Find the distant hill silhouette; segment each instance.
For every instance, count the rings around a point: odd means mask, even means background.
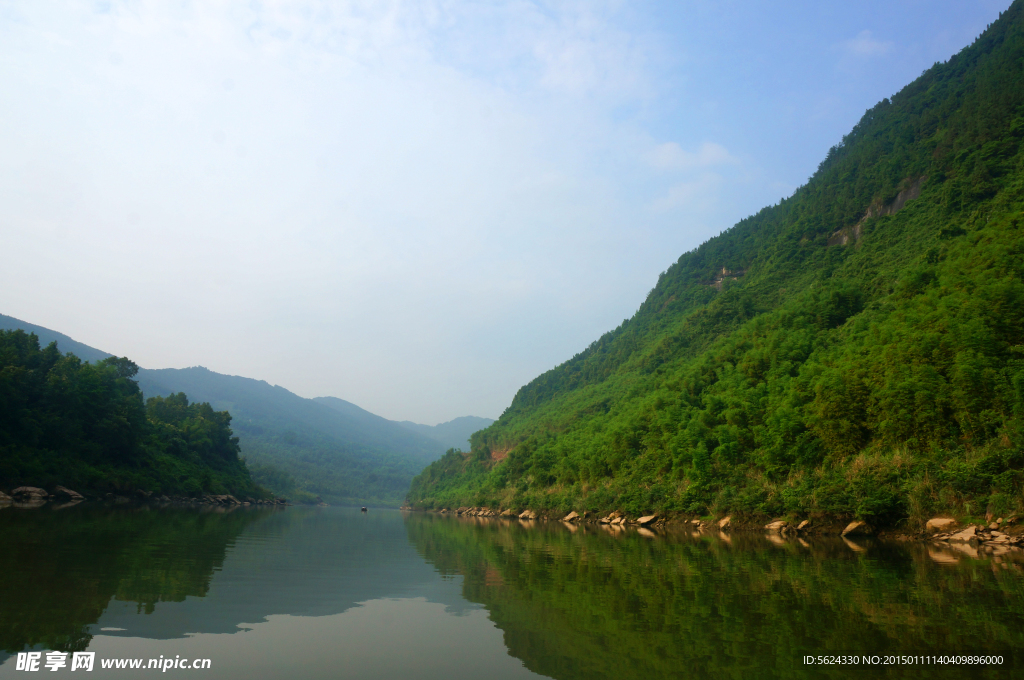
[[[410,480],[426,465],[441,456],[446,449],[454,447],[469,448],[466,440],[471,433],[492,423],[487,419],[466,416],[434,427],[391,421],[336,397],[303,398],[279,386],[246,377],[223,375],[200,366],[181,369],[140,369],[136,379],[146,398],[184,392],[191,402],[209,402],[215,410],[228,410],[232,416],[232,426],[255,479],[276,493],[307,502],[319,497],[329,503],[398,505],[408,490]],[[55,341],[62,352],[71,352],[85,361],[97,361],[114,355],[80,343],[62,333],[0,314],[0,330],[20,329],[36,334],[43,346]]]
[[[495,420],[474,416],[464,416],[433,426],[414,423],[410,421],[400,421],[398,424],[407,429],[413,431],[440,442],[446,450],[452,448],[469,451],[470,447],[469,439],[472,434],[487,427],[492,424]]]
[[[114,355],[88,346],[74,340],[68,336],[58,332],[5,315],[0,314],[0,330],[23,330],[28,333],[34,333],[39,337],[40,345],[44,347],[52,342],[57,342],[60,351],[66,353],[71,352],[84,361],[99,361]]]

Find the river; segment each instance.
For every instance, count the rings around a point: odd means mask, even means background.
[[[248,508],[110,507],[87,503],[68,508],[0,509],[0,678],[29,677],[17,669],[19,653],[38,652],[40,673],[67,654],[57,673],[70,673],[75,652],[94,652],[92,677],[154,677],[145,667],[152,658],[170,674],[220,678],[510,679],[674,678],[1017,677],[1024,669],[1024,552],[982,558],[937,545],[828,538],[782,540],[757,534],[710,535],[409,513],[394,510],[290,507],[285,509]],[[988,665],[940,663],[950,654],[988,658]],[[120,660],[142,660],[142,670],[103,668]],[[179,668],[182,660],[209,660],[209,669]]]

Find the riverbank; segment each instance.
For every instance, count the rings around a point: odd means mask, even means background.
[[[549,521],[577,525],[585,524],[602,526],[614,529],[631,527],[648,531],[662,529],[685,530],[700,534],[743,532],[760,532],[784,538],[795,538],[817,536],[838,536],[851,539],[874,537],[903,541],[924,541],[966,545],[975,550],[990,548],[994,550],[1009,549],[1024,550],[1024,526],[1018,517],[988,518],[984,522],[948,517],[934,517],[919,527],[876,527],[862,521],[834,518],[772,519],[728,516],[716,519],[687,517],[683,515],[653,514],[635,517],[616,511],[605,514],[571,512],[563,516],[553,516],[527,509],[518,512],[511,509],[498,510],[484,507],[461,507],[421,511],[436,514],[524,521]],[[415,511],[410,507],[404,507],[408,511]]]
[[[36,508],[51,503],[63,508],[72,506],[90,500],[119,505],[136,504],[240,506],[258,505],[263,506],[282,506],[290,504],[283,498],[263,498],[245,497],[241,499],[229,494],[208,494],[194,497],[178,496],[171,496],[140,490],[121,494],[107,493],[101,496],[88,497],[73,490],[58,485],[51,492],[39,487],[22,486],[11,490],[10,495],[0,490],[0,508],[11,506],[18,508]]]

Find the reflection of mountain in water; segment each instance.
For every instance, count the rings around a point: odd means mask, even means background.
[[[804,654],[897,654],[1002,653],[1006,670],[1024,662],[1024,585],[1018,566],[964,560],[946,568],[933,563],[924,545],[898,546],[872,543],[865,552],[855,552],[839,540],[774,546],[759,536],[736,536],[730,541],[686,536],[645,537],[631,530],[614,537],[594,526],[568,528],[558,523],[537,523],[527,529],[518,522],[458,518],[417,513],[406,517],[407,533],[419,552],[444,574],[464,574],[463,596],[486,607],[492,620],[504,631],[506,647],[532,671],[555,678],[771,677],[806,674],[801,661]],[[930,668],[931,677],[958,677],[962,670]]]
[[[411,549],[398,511],[363,514],[337,509],[290,508],[284,511],[242,508],[228,513],[178,508],[109,508],[85,505],[58,511],[42,508],[30,511],[0,510],[0,533],[4,538],[4,549],[0,551],[0,646],[9,654],[33,646],[45,649],[82,650],[101,628],[124,628],[102,634],[165,639],[196,633],[237,633],[240,624],[258,622],[273,614],[316,616],[342,612],[358,603],[385,597],[417,596],[448,604],[453,611],[466,606],[452,580],[445,581]]]
[[[188,633],[237,633],[240,625],[257,623],[272,615],[320,616],[338,614],[362,602],[389,597],[425,597],[430,601],[445,603],[451,612],[467,606],[454,583],[439,580],[435,570],[421,559],[409,545],[399,511],[373,511],[363,516],[356,510],[339,509],[289,508],[250,526],[233,545],[219,572],[213,579],[206,597],[163,603],[149,616],[139,616],[135,598],[111,605],[96,626],[127,629],[104,634],[159,639],[181,637]]]
[[[47,649],[84,650],[91,639],[89,625],[96,622],[112,598],[134,601],[141,611],[152,611],[157,603],[184,600],[187,596],[202,597],[207,593],[214,570],[223,562],[227,546],[251,523],[270,511],[220,513],[178,509],[110,508],[86,505],[56,511],[48,506],[32,510],[0,509],[0,534],[4,538],[0,558],[0,646],[9,653],[37,645]]]

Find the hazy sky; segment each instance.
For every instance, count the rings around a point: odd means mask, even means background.
[[[682,254],[805,182],[825,154],[872,105],[972,41],[1009,4],[1008,0],[761,1],[563,2],[356,1],[352,2],[32,2],[0,1],[0,311],[153,368],[193,366],[266,380],[305,396],[335,395],[389,418],[432,424],[462,415],[499,416],[521,385],[568,358],[633,314],[661,273]]]

